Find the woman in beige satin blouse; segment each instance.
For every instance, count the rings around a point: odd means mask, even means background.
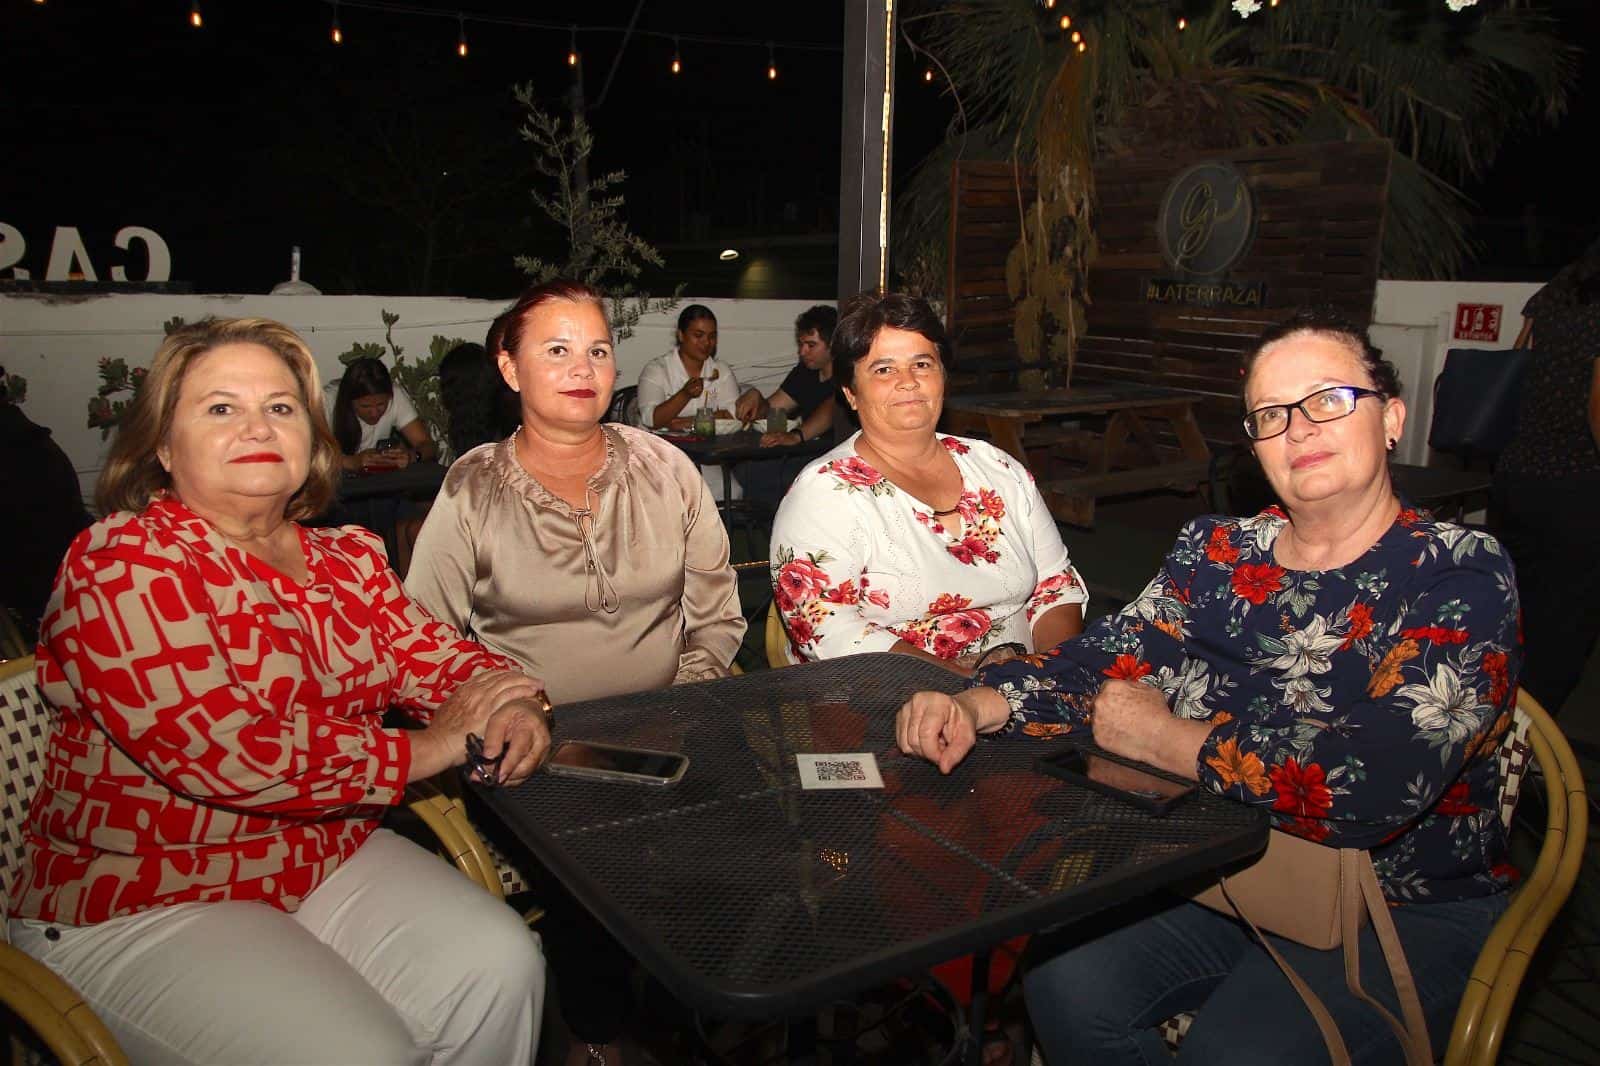
[[[616,372],[609,327],[599,295],[580,283],[556,281],[530,289],[490,327],[486,348],[521,401],[522,425],[507,441],[478,447],[453,464],[417,542],[405,588],[425,609],[543,678],[551,700],[561,703],[725,676],[745,631],[724,527],[699,472],[681,451],[644,430],[599,422],[610,402]]]
[[[610,404],[616,372],[609,326],[599,294],[579,283],[556,281],[530,289],[491,326],[485,347],[520,400],[522,424],[508,440],[475,448],[453,464],[416,544],[405,588],[427,611],[536,674],[557,704],[725,676],[745,632],[725,529],[702,476],[682,452],[643,429],[599,422]],[[617,1043],[628,1011],[630,959],[597,922],[550,877],[537,893],[550,918],[540,926],[571,1041],[568,1064],[623,1063]]]

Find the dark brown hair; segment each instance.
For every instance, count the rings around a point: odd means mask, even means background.
[[[156,352],[143,383],[123,417],[96,488],[96,507],[103,513],[141,510],[172,483],[156,454],[169,435],[183,379],[195,360],[213,349],[230,344],[257,344],[273,352],[291,369],[300,390],[300,400],[311,424],[311,450],[306,480],[286,505],[285,518],[293,521],[320,515],[334,499],[340,474],[339,448],[326,420],[316,365],[307,345],[292,329],[278,322],[260,318],[222,319],[208,318],[170,333]]]
[[[484,346],[490,359],[495,359],[502,350],[515,355],[520,344],[526,321],[533,311],[544,304],[559,300],[595,303],[604,312],[604,299],[599,292],[583,282],[560,278],[527,288],[511,306],[494,320],[489,329]]]
[[[940,318],[923,299],[905,294],[865,291],[847,301],[833,334],[830,346],[833,358],[835,375],[840,388],[852,388],[855,364],[867,355],[881,330],[889,328],[918,333],[933,344],[943,368],[948,371],[954,354]]]
[[[358,452],[362,434],[359,418],[354,409],[354,401],[372,395],[387,395],[392,399],[394,392],[393,380],[388,368],[377,358],[363,357],[348,363],[338,386],[333,407],[332,430],[343,454],[353,455]]]
[[[1334,340],[1350,350],[1370,378],[1373,388],[1384,400],[1401,396],[1401,385],[1396,369],[1370,341],[1364,331],[1346,316],[1329,308],[1302,308],[1283,321],[1270,326],[1262,333],[1252,348],[1244,353],[1241,361],[1244,392],[1247,388],[1255,363],[1267,348],[1296,334],[1307,333],[1324,336]]]

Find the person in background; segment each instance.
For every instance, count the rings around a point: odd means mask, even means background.
[[[836,395],[833,379],[832,337],[838,321],[838,310],[830,305],[816,305],[800,314],[795,321],[795,335],[799,360],[777,390],[763,401],[756,417],[762,417],[775,410],[800,419],[800,425],[793,430],[763,433],[761,444],[765,447],[796,444],[822,436],[832,429]]]
[[[466,342],[455,347],[442,358],[438,367],[439,399],[449,419],[447,432],[448,456],[452,462],[479,445],[503,440],[517,429],[520,414],[516,393],[507,386],[493,360],[488,355],[482,345]]]
[[[640,374],[637,396],[640,414],[645,429],[690,429],[696,412],[709,411],[714,418],[752,420],[763,399],[758,389],[741,389],[733,370],[716,359],[718,335],[716,318],[710,309],[696,303],[683,309],[678,318],[675,347],[647,364]],[[724,479],[721,466],[713,464],[699,468],[716,501],[722,500]],[[743,497],[743,487],[736,477],[728,480],[734,499]]]
[[[111,448],[96,494],[105,517],[75,540],[61,569],[40,633],[38,685],[57,713],[23,841],[23,866],[11,890],[10,940],[77,988],[135,1064],[455,1063],[531,1063],[540,1030],[545,974],[539,943],[512,911],[428,851],[379,826],[383,811],[401,801],[407,784],[466,764],[468,734],[481,735],[485,756],[502,758],[496,779],[513,786],[533,774],[551,742],[539,680],[428,615],[404,593],[373,535],[357,528],[303,528],[334,493],[340,453],[323,416],[311,352],[288,327],[263,319],[205,319],[165,338]],[[416,730],[383,727],[391,705],[425,723]]]
[[[1600,540],[1600,240],[1529,299],[1522,312],[1527,320],[1522,345],[1533,350],[1522,380],[1517,429],[1494,467],[1488,523],[1512,556],[1522,605],[1526,659],[1521,683],[1552,715],[1559,713],[1580,679],[1600,635],[1600,571],[1593,564],[1595,546]]]
[[[790,640],[790,659],[804,661],[890,650],[921,657],[968,676],[978,664],[1051,648],[1081,630],[1086,588],[1070,561],[1052,516],[1028,472],[987,442],[937,434],[951,349],[941,323],[925,301],[901,294],[864,293],[849,302],[833,336],[834,368],[843,397],[860,418],[861,430],[802,471],[779,507],[771,538],[774,596]]]
[[[616,378],[612,337],[601,296],[583,284],[557,279],[529,289],[491,325],[485,345],[520,400],[522,424],[509,439],[476,448],[453,463],[418,540],[405,587],[434,617],[539,676],[558,704],[726,676],[745,631],[725,529],[705,483],[690,460],[675,446],[635,427],[604,423]],[[619,1063],[618,1041],[628,1009],[630,958],[555,878],[541,875],[519,844],[501,837],[502,847],[535,876],[547,918],[543,925],[564,1021],[575,1038],[569,1064]]]
[[[951,771],[982,734],[1045,737],[1082,733],[1108,752],[1159,767],[1219,796],[1265,811],[1276,828],[1331,847],[1370,849],[1435,1044],[1442,1048],[1477,954],[1507,902],[1513,872],[1498,808],[1497,746],[1513,719],[1520,659],[1513,569],[1493,538],[1419,513],[1396,498],[1387,462],[1406,421],[1396,372],[1357,326],[1332,315],[1306,311],[1268,329],[1244,360],[1244,429],[1282,504],[1250,517],[1203,516],[1188,524],[1141,596],[1051,652],[984,668],[965,693],[917,693],[902,709],[896,723],[898,747]],[[1080,926],[1032,949],[1041,960],[1024,981],[1030,1015],[1050,1063],[1147,1063],[1170,1059],[1156,1026],[1177,1012],[1199,1011],[1182,1047],[1182,1061],[1201,1063],[1326,1062],[1323,1037],[1297,993],[1245,924],[1192,902],[1162,896],[1134,903],[1113,928]],[[1402,1053],[1379,1015],[1347,990],[1342,950],[1318,951],[1269,934],[1270,942],[1328,1006],[1357,1063],[1399,1063]],[[1367,990],[1398,1014],[1391,981],[1362,969]],[[1370,923],[1359,934],[1362,961],[1383,958]]]
[[[695,303],[683,309],[678,318],[675,348],[650,361],[642,370],[638,384],[638,399],[645,428],[689,428],[696,410],[706,406],[717,418],[753,421],[764,400],[756,388],[742,390],[731,368],[716,359],[718,337],[717,320],[710,308]]]
[[[341,469],[351,472],[404,468],[414,461],[429,461],[437,456],[437,446],[406,392],[394,385],[388,368],[374,357],[352,360],[339,381],[326,389],[327,417],[342,452]],[[398,436],[406,445],[380,448],[382,442],[393,442]]]
[[[0,500],[7,501],[13,513],[0,527],[0,610],[9,610],[18,624],[20,642],[31,649],[58,568],[73,538],[94,521],[83,505],[79,481],[73,463],[53,439],[50,430],[31,421],[20,408],[26,385],[0,367]]]

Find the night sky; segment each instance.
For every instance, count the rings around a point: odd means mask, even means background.
[[[208,292],[264,292],[287,275],[289,246],[304,247],[306,277],[326,292],[430,293],[504,297],[520,287],[512,255],[559,252],[559,235],[535,213],[526,190],[537,181],[510,86],[530,81],[549,110],[566,108],[568,32],[467,23],[469,56],[457,57],[455,8],[417,1],[450,17],[409,16],[340,8],[344,45],[329,42],[332,6],[320,0],[203,0],[204,27],[188,26],[189,0],[7,0],[0,12],[0,71],[8,104],[0,178],[0,220],[20,229],[28,243],[23,265],[41,279],[54,226],[79,226],[100,278],[125,256],[110,243],[118,227],[141,224],[159,231],[172,249],[174,279]],[[754,46],[681,43],[682,75],[671,75],[672,41],[637,35],[614,65],[620,33],[580,33],[586,95],[592,108],[614,64],[610,91],[589,116],[598,142],[592,172],[625,167],[628,222],[669,256],[665,279],[713,284],[705,268],[716,245],[758,235],[775,240],[798,265],[780,296],[830,296],[839,168],[842,3],[765,4],[648,0],[638,25],[665,33],[749,39]],[[1595,214],[1573,162],[1572,145],[1593,139],[1598,63],[1590,61],[1574,112],[1559,132],[1530,134],[1504,152],[1490,176],[1468,189],[1485,207],[1480,232],[1492,248],[1473,276],[1549,276],[1545,265],[1595,233]],[[940,139],[951,110],[902,47],[896,118],[896,171],[900,176]],[[633,0],[591,0],[581,5],[472,0],[468,12],[567,22],[580,10],[584,25],[625,25]],[[1600,28],[1588,0],[1561,0],[1581,23]],[[779,79],[767,81],[765,40],[775,40]],[[1522,236],[1531,217],[1545,249]]]

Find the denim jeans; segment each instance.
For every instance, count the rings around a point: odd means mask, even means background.
[[[1044,960],[1025,977],[1026,1000],[1035,1031],[1050,1064],[1145,1064],[1173,1061],[1155,1026],[1179,1011],[1198,1012],[1176,1060],[1184,1063],[1271,1064],[1328,1062],[1325,1047],[1311,1014],[1277,966],[1242,923],[1193,903],[1164,898],[1114,913],[1120,927],[1099,937],[1078,925],[1038,940],[1029,953]],[[1466,980],[1491,927],[1509,903],[1508,893],[1485,898],[1393,908],[1391,912],[1418,990],[1436,1056],[1443,1053]],[[1273,936],[1273,945],[1330,1009],[1355,1063],[1400,1063],[1404,1056],[1387,1023],[1345,988],[1342,949],[1318,951]],[[1399,1017],[1400,1010],[1384,958],[1369,922],[1359,938],[1362,987]]]

